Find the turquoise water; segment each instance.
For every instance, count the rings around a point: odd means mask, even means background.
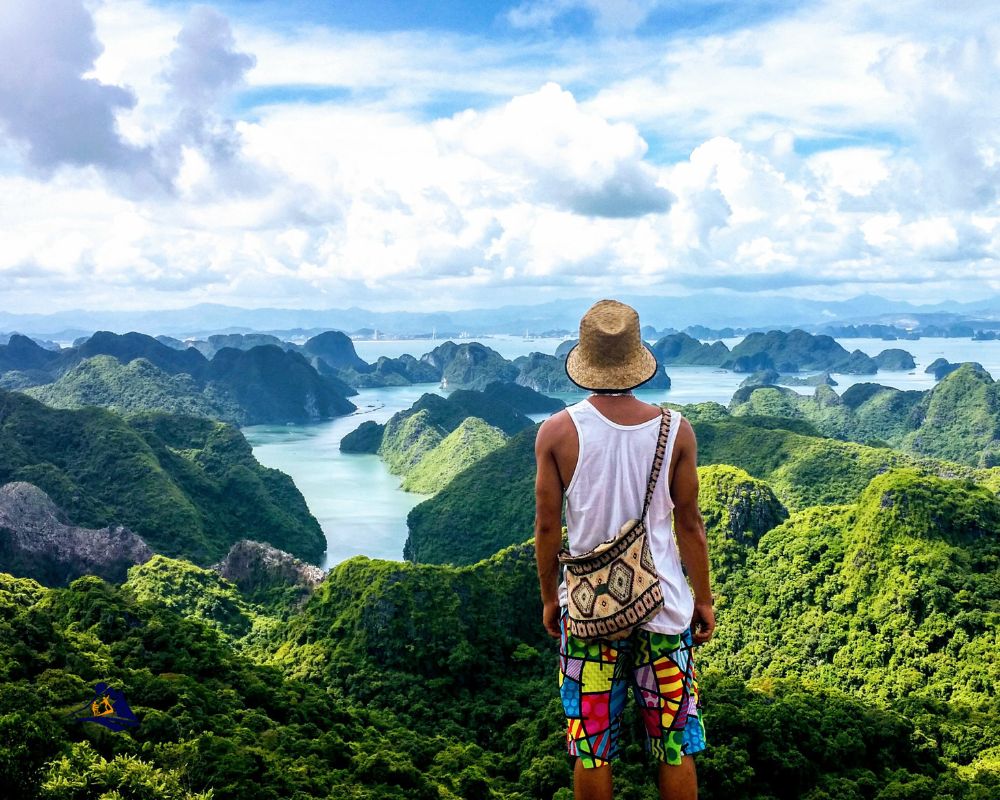
[[[266,466],[279,469],[291,476],[326,535],[327,551],[322,567],[326,569],[350,557],[361,554],[372,557],[400,560],[406,536],[406,517],[410,509],[427,496],[403,492],[398,478],[390,474],[376,455],[342,454],[339,449],[340,440],[364,421],[384,422],[395,413],[409,407],[425,392],[439,392],[436,386],[425,386],[364,390],[352,400],[359,408],[355,414],[316,424],[302,425],[258,425],[242,429],[257,459]]]
[[[407,533],[406,517],[410,509],[426,497],[401,491],[399,479],[391,475],[375,455],[341,454],[339,440],[367,419],[383,423],[393,414],[408,407],[425,392],[442,393],[435,385],[363,390],[352,400],[359,408],[355,414],[322,423],[306,425],[260,425],[242,429],[261,464],[282,470],[292,477],[323,529],[329,545],[323,567],[328,568],[356,554],[399,561]],[[917,367],[912,371],[880,372],[874,376],[833,375],[838,393],[857,382],[875,382],[903,389],[928,389],[934,385],[934,378],[922,370],[939,356],[952,361],[978,361],[995,377],[1000,376],[1000,342],[934,338],[915,341],[887,342],[875,339],[845,339],[840,342],[849,352],[857,348],[872,356],[889,347],[899,347],[913,354]],[[668,366],[673,388],[665,391],[637,391],[637,395],[646,401],[684,403],[714,400],[726,405],[746,375],[716,368]],[[419,356],[436,344],[428,340],[357,342],[360,357],[373,362],[379,355],[396,356],[406,352]],[[498,337],[482,341],[510,359],[534,350],[552,353],[561,339],[524,340],[519,337]],[[582,393],[556,395],[570,403],[586,395]],[[790,387],[803,394],[813,394],[813,387]],[[723,340],[730,348],[743,337]],[[547,415],[534,415],[536,421]]]

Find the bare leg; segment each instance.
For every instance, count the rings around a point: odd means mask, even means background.
[[[583,767],[581,760],[577,758],[574,767],[574,800],[612,800],[612,769],[610,765],[588,769]]]
[[[695,763],[693,755],[683,755],[681,764],[677,766],[659,763],[659,788],[660,800],[697,800],[698,793]]]

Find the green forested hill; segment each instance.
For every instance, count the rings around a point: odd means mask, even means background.
[[[276,800],[337,797],[437,800],[439,782],[459,798],[459,786],[482,782],[479,769],[461,773],[469,762],[478,767],[477,747],[440,739],[433,729],[407,730],[388,712],[363,708],[315,683],[288,678],[277,668],[257,664],[235,650],[230,640],[196,614],[177,613],[148,594],[139,600],[129,587],[117,588],[95,578],[81,578],[68,589],[50,589],[0,573],[0,777],[4,797],[14,800],[80,800],[97,797],[136,800]],[[67,718],[67,714],[90,700],[99,680],[122,690],[141,724],[135,729],[115,733]]]
[[[404,490],[420,493],[431,494],[441,490],[457,475],[487,455],[503,446],[508,439],[502,432],[476,417],[468,417],[422,458],[416,466],[406,474],[402,486]]]
[[[561,401],[548,398],[526,387],[502,383],[491,383],[482,391],[457,389],[446,398],[432,393],[423,394],[410,408],[395,414],[382,426],[368,420],[342,439],[341,451],[356,453],[378,453],[392,473],[404,476],[403,488],[408,491],[433,492],[443,487],[456,475],[502,445],[508,436],[531,426],[531,421],[520,409],[562,407]]]
[[[199,416],[233,422],[239,422],[240,408],[233,402],[226,402],[225,396],[207,397],[192,377],[186,373],[168,374],[142,357],[124,364],[109,355],[100,355],[82,361],[65,373],[55,382],[22,390],[27,394],[55,408],[77,409],[87,406],[101,406],[121,414],[127,415],[153,410]]]
[[[481,389],[493,382],[514,382],[518,375],[518,368],[494,350],[478,342],[465,342],[458,344],[448,340],[422,356],[420,360],[440,372],[443,382],[451,389]]]
[[[909,467],[876,475],[854,503],[806,508],[764,534],[717,586],[718,636],[702,650],[709,664],[737,677],[794,676],[814,680],[899,709],[914,721],[947,759],[992,770],[996,787],[1000,787],[1000,642],[997,625],[1000,615],[1000,500],[990,491],[967,481],[943,479]]]
[[[291,479],[280,471],[262,467],[254,458],[250,446],[237,428],[205,419],[164,414],[146,414],[127,419],[96,406],[79,410],[56,410],[20,393],[0,391],[0,484],[22,480],[41,487],[75,524],[95,527],[122,523],[141,536],[156,551],[205,563],[220,558],[237,539],[256,537],[311,561],[318,561],[326,547],[323,533]]]
[[[534,444],[537,426],[533,426],[516,435],[504,446],[489,454],[455,477],[441,492],[413,508],[407,518],[409,532],[404,548],[404,558],[417,562],[470,564],[524,538],[524,533],[532,530],[534,515]]]
[[[730,350],[723,342],[717,341],[711,344],[705,343],[684,332],[677,332],[661,338],[650,347],[661,363],[666,364],[693,365],[709,365],[718,366],[729,357]]]
[[[247,595],[213,571],[160,555],[132,569],[121,587],[87,576],[60,590],[0,573],[0,793],[15,800],[141,799],[226,800],[382,799],[570,800],[570,769],[556,679],[556,643],[542,631],[532,535],[533,426],[452,479],[447,489],[412,511],[407,559],[469,563],[465,566],[352,559],[336,566],[322,582],[286,592],[275,586]],[[1000,498],[1000,468],[985,470],[819,436],[813,422],[768,416],[730,416],[716,403],[682,407],[698,432],[702,513],[708,530],[718,624],[716,639],[696,652],[709,746],[697,759],[702,800],[992,800],[1000,794]],[[201,565],[220,556],[235,538],[269,539],[278,531],[307,548],[311,518],[289,478],[257,465],[238,430],[210,421],[157,413],[124,419],[102,409],[55,411],[17,393],[0,393],[0,481],[27,479],[46,489],[78,522],[97,524],[110,516],[152,539],[134,520],[153,520],[168,543],[202,548]],[[118,734],[65,717],[89,699],[98,680],[123,688],[141,725]],[[630,706],[624,721],[625,749],[615,777],[617,797],[654,800],[654,770],[641,753],[641,721]]]

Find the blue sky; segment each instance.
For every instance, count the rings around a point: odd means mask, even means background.
[[[742,0],[720,0],[713,2],[614,2],[596,4],[565,2],[447,2],[443,0],[417,3],[400,0],[369,2],[332,2],[328,0],[288,0],[279,4],[269,0],[229,0],[214,5],[228,15],[272,26],[292,27],[305,24],[372,32],[434,30],[495,39],[520,40],[550,36],[587,38],[622,32],[606,30],[607,21],[592,12],[593,6],[605,5],[613,17],[621,17],[620,8],[639,17],[637,24],[625,26],[624,30],[641,37],[660,37],[686,30],[726,30],[753,24],[806,5],[792,0],[761,0],[757,2]],[[190,3],[171,0],[160,5],[185,9]],[[537,22],[524,19],[532,14],[538,15]]]
[[[1000,31],[993,2],[969,0],[958,14],[934,0],[901,0],[890,7],[861,2],[660,2],[656,0],[523,0],[511,3],[318,2],[257,0],[196,4],[174,0],[53,0],[0,6],[0,304],[6,310],[41,311],[75,307],[169,308],[206,301],[258,306],[440,309],[624,293],[682,294],[693,290],[747,288],[735,301],[752,302],[754,290],[838,299],[867,291],[918,303],[1000,292]]]

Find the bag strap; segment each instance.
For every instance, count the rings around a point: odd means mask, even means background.
[[[661,419],[658,438],[651,471],[647,486],[646,495],[640,520],[645,520],[663,464],[672,418],[671,414],[669,409],[663,408],[661,412]]]

